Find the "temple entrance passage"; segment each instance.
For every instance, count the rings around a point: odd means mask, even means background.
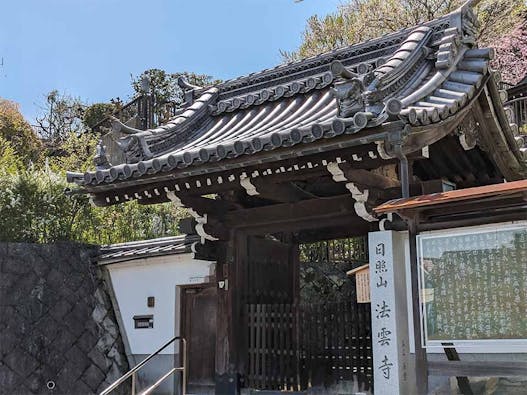
[[[297,281],[295,263],[293,258],[294,250],[294,246],[290,243],[272,238],[258,237],[247,237],[247,250],[248,262],[246,270],[246,299],[248,303],[292,303],[295,298],[296,290],[295,282]]]
[[[288,255],[291,259],[291,248],[287,244],[260,240],[253,245],[260,259],[249,259],[248,272],[255,263],[259,268],[258,282],[269,276],[287,282],[288,273],[297,271],[298,288],[295,294],[282,293],[278,282],[268,290],[269,296],[264,299],[260,288],[249,289],[250,294],[259,294],[259,298],[254,297],[245,304],[245,315],[247,322],[247,352],[245,381],[244,386],[256,389],[292,391],[305,390],[315,387],[328,388],[342,382],[352,383],[361,390],[373,390],[371,320],[370,303],[357,303],[355,281],[346,276],[346,270],[361,264],[365,258],[365,246],[362,240],[345,239],[326,242],[313,243],[295,250],[297,263],[289,261],[290,266],[284,264]],[[272,259],[279,255],[281,250],[282,266]]]

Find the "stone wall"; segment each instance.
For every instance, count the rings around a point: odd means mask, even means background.
[[[15,243],[0,243],[0,392],[7,394],[73,394],[78,395],[98,393],[128,370],[128,365],[112,306],[100,271],[93,262],[98,250],[94,247],[70,243],[61,243],[46,245]]]

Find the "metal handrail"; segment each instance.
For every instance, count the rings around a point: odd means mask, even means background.
[[[514,114],[515,121],[519,128],[527,124],[527,97],[518,97],[508,101],[504,103],[504,106],[510,107]]]
[[[180,340],[183,345],[183,363],[181,367],[175,367],[173,368],[159,379],[150,387],[141,393],[141,395],[149,394],[154,389],[161,384],[161,382],[175,372],[180,370],[182,373],[182,395],[186,395],[186,376],[187,354],[186,356],[187,344],[186,339],[179,336],[176,336],[170,340],[153,353],[151,354],[129,371],[98,395],[108,395],[121,384],[131,377],[132,377],[132,383],[131,394],[135,395],[136,379],[136,373],[154,357],[176,340]]]

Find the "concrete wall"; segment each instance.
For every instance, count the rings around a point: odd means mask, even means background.
[[[48,245],[13,243],[0,243],[0,393],[8,394],[97,394],[128,370],[124,349],[108,294],[99,269],[91,260],[97,255],[97,249],[73,243],[63,243]]]
[[[109,264],[104,266],[110,277],[122,332],[125,335],[133,365],[138,363],[170,339],[179,334],[179,320],[180,300],[178,285],[194,284],[208,282],[213,272],[214,264],[209,261],[204,261],[193,259],[193,254],[180,254],[139,259]],[[174,366],[174,360],[179,361],[178,345],[170,346],[145,366],[140,376],[141,388],[151,383]],[[154,322],[153,328],[145,329],[135,329],[133,317],[138,315],[153,315]],[[174,392],[174,381],[167,380],[159,389],[158,394],[170,394]],[[147,297],[155,297],[155,307],[147,307]]]

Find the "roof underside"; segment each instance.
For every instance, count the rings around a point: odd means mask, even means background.
[[[98,169],[82,174],[69,172],[68,179],[92,193],[126,185],[145,183],[163,176],[177,177],[183,174],[203,174],[235,167],[241,168],[283,158],[282,152],[293,148],[295,158],[338,148],[376,143],[378,148],[368,155],[394,158],[389,136],[395,129],[407,141],[418,141],[423,131],[434,131],[435,138],[428,138],[425,142],[436,150],[446,149],[435,143],[457,129],[456,146],[475,169],[482,164],[489,168],[503,157],[502,161],[489,170],[490,177],[521,178],[525,176],[525,164],[520,150],[523,140],[515,139],[513,129],[502,106],[494,75],[489,70],[488,64],[494,52],[487,49],[477,49],[473,39],[477,24],[471,9],[461,9],[454,13],[419,26],[301,61],[280,66],[208,88],[195,89],[190,96],[194,98],[178,115],[167,124],[152,130],[136,131],[118,123],[114,123],[114,130],[103,138],[103,146],[97,158]],[[470,116],[485,110],[493,114],[493,127],[481,124],[486,117]],[[422,178],[430,178],[430,171],[418,167],[415,171],[423,173]],[[484,137],[473,135],[477,129]],[[414,144],[409,150],[421,149]]]
[[[485,198],[503,196],[508,196],[518,194],[523,194],[527,193],[527,180],[521,180],[513,182],[489,185],[479,187],[469,188],[425,195],[417,196],[409,198],[397,199],[387,202],[375,208],[374,211],[379,214],[383,214],[397,212],[403,210],[416,210],[460,202],[473,201],[481,198]],[[523,204],[527,204],[527,201]]]

